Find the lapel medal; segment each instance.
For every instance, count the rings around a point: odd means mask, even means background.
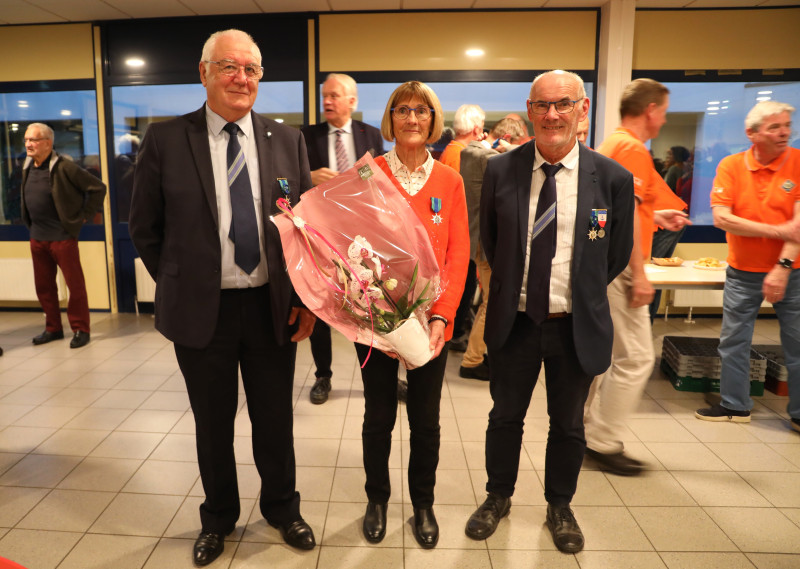
[[[441,198],[431,197],[431,208],[434,214],[432,218],[433,223],[438,225],[442,223],[442,216],[438,214],[442,206],[442,202]]]
[[[601,209],[599,210],[594,210],[593,213],[596,212],[597,214],[597,220],[600,227],[597,233],[598,238],[604,238],[606,234],[604,227],[606,223],[607,219],[607,209]]]
[[[286,178],[277,178],[278,184],[279,182],[280,189],[285,198],[288,204],[290,202],[290,189],[288,181]]]
[[[597,215],[598,210],[592,208],[590,219],[590,227],[589,231],[587,235],[591,241],[595,241],[598,236],[597,226],[598,228],[598,213]]]

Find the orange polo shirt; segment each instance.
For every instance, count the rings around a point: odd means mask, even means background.
[[[456,172],[460,172],[461,151],[465,149],[466,145],[453,139],[445,148],[439,158],[439,161],[453,168]]]
[[[643,142],[636,137],[631,130],[619,126],[609,137],[605,139],[597,149],[598,152],[616,161],[632,173],[634,184],[634,193],[637,199],[636,211],[639,216],[640,226],[640,248],[645,262],[650,260],[653,235],[656,228],[653,219],[657,197],[663,192],[662,185],[671,195],[672,192],[655,169],[652,158]]]
[[[752,147],[746,151],[729,156],[723,159],[718,166],[711,193],[711,207],[729,207],[734,215],[750,220],[775,225],[785,223],[793,218],[795,205],[800,199],[800,149],[789,148],[767,166],[756,161]],[[726,236],[729,247],[727,262],[736,269],[752,272],[769,272],[779,259],[784,242],[780,240],[736,235],[728,232]],[[793,268],[800,268],[800,259],[794,263]]]

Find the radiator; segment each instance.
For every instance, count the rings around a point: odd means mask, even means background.
[[[146,269],[140,257],[134,259],[135,269],[136,293],[136,302],[154,302],[156,284]]]
[[[690,307],[697,308],[704,307],[721,308],[723,304],[723,290],[704,290],[680,289],[674,291],[672,301],[673,306]],[[764,301],[761,307],[771,307],[770,302]]]
[[[38,301],[36,293],[32,260],[28,258],[0,258],[0,301]],[[67,288],[61,271],[59,268],[56,279],[58,290],[59,301],[67,299]]]

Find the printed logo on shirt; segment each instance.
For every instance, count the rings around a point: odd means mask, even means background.
[[[714,186],[712,189],[713,192],[719,193],[723,193],[724,191],[724,187],[718,186]]]
[[[788,179],[786,180],[785,180],[781,187],[786,193],[790,192],[793,188],[797,187],[795,183]]]

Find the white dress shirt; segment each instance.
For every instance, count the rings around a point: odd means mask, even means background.
[[[219,223],[218,229],[221,246],[221,289],[258,287],[268,282],[268,274],[264,242],[262,206],[258,156],[250,112],[236,122],[240,129],[238,140],[243,150],[250,180],[258,228],[260,256],[260,262],[251,274],[246,274],[234,261],[234,244],[229,237],[232,213],[230,194],[227,178],[227,151],[229,136],[223,129],[227,121],[210,109],[206,103],[206,113],[211,161],[213,171]]]
[[[335,146],[337,135],[337,130],[343,130],[341,137],[349,162],[349,166],[353,165],[357,159],[353,135],[352,120],[350,118],[343,126],[338,128],[328,123],[329,130],[328,133],[328,152],[329,162],[328,166],[331,170],[338,171]]]
[[[575,223],[577,207],[579,152],[580,144],[576,142],[575,146],[560,162],[562,167],[556,174],[557,208],[556,231],[557,239],[555,256],[552,263],[550,282],[549,313],[571,312],[571,263],[573,255]],[[546,176],[540,167],[545,161],[536,147],[531,185],[527,234],[527,244],[519,307],[519,311],[526,311],[527,283],[532,235],[539,195]]]

